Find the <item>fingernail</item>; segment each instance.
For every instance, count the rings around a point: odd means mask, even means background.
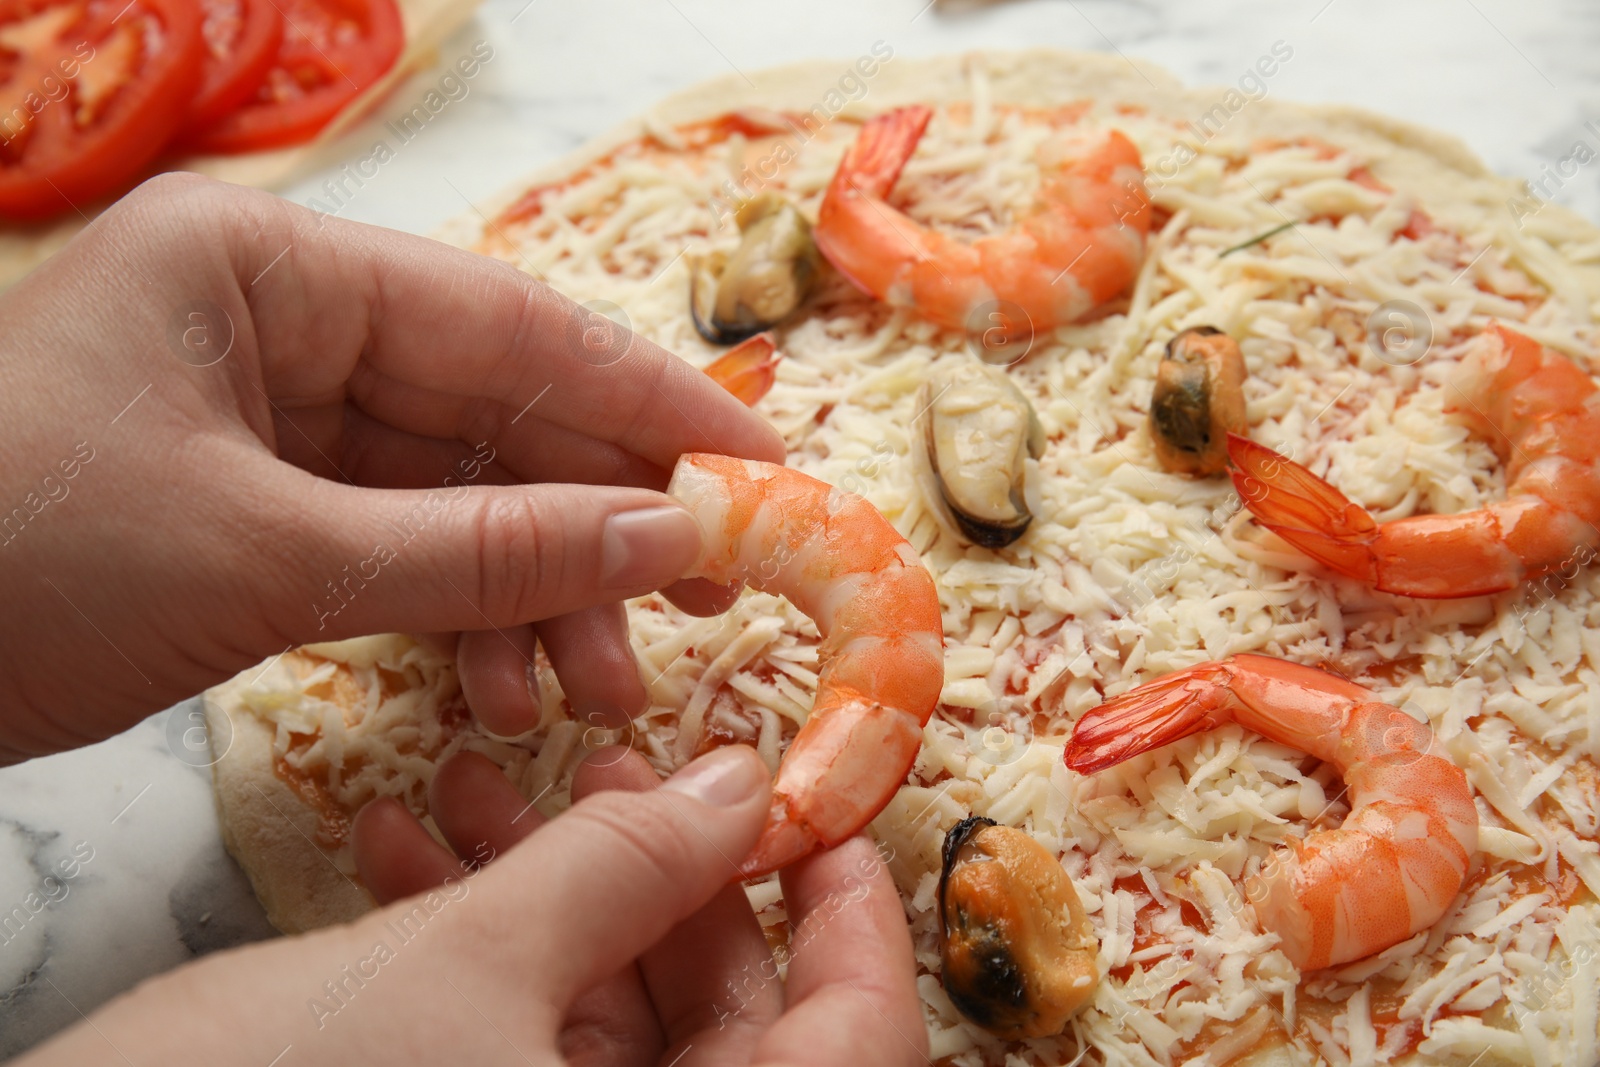
[[[766,766],[745,746],[734,745],[714,751],[694,761],[668,779],[661,788],[683,794],[713,806],[732,806],[750,798],[767,778]]]
[[[603,528],[600,582],[604,588],[617,588],[643,585],[662,586],[677,580],[697,561],[703,543],[699,526],[684,508],[668,505],[621,512],[609,516]]]

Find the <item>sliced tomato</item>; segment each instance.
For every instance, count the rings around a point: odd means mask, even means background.
[[[197,150],[229,153],[255,150],[302,142],[313,136],[358,95],[379,80],[395,64],[404,46],[404,33],[399,12],[393,0],[276,0],[284,15],[284,34],[276,62],[254,97],[210,129],[198,133],[187,145]]]
[[[254,96],[276,62],[283,36],[283,17],[273,0],[199,0],[203,14],[202,33],[206,50],[200,86],[191,105],[185,130],[198,132],[214,125]]]
[[[128,187],[164,147],[187,114],[189,100],[199,83],[203,53],[200,12],[195,0],[0,0],[0,219],[33,220],[57,215]]]

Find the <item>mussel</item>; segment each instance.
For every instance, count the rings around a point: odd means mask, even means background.
[[[1233,338],[1210,326],[1198,326],[1179,333],[1169,343],[1155,380],[1150,411],[1150,428],[1158,460],[1165,470],[1200,475],[1221,474],[1228,466],[1226,439],[1229,432],[1244,434],[1247,428],[1243,383],[1246,372],[1242,355]]]
[[[791,314],[806,297],[821,268],[821,256],[812,238],[810,224],[795,206],[770,191],[743,203],[735,217],[741,232],[740,245],[730,254],[717,252],[700,260],[691,268],[690,307],[694,327],[708,342],[721,345],[735,344],[770,328]]]
[[[1060,1034],[1070,1017],[1091,999],[1100,977],[1097,965],[1098,944],[1077,893],[1060,863],[1029,835],[982,817],[969,817],[947,832],[943,847],[943,866],[938,890],[943,983],[951,1002],[971,1021],[1008,1041]]]
[[[1004,370],[975,359],[944,365],[926,380],[918,400],[923,439],[924,488],[936,510],[969,541],[990,549],[1007,546],[1022,536],[1033,518],[1026,499],[1027,459],[1041,456],[1046,439],[1033,407]]]

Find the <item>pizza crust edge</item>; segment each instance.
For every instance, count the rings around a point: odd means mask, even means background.
[[[306,835],[289,829],[274,803],[309,830],[318,818],[275,774],[271,755],[272,731],[237,703],[243,675],[206,694],[207,716],[229,715],[234,725],[234,750],[214,767],[226,845],[244,867],[275,926],[289,933],[352,919],[373,907],[372,901],[323,858],[310,854]],[[946,104],[971,98],[970,60],[986,63],[993,101],[1046,107],[1095,96],[1113,99],[1181,120],[1197,118],[1221,99],[1225,85],[1188,89],[1161,68],[1106,55],[1037,49],[1013,52],[986,51],[931,58],[893,57],[870,80],[860,106],[871,113],[910,103]],[[1425,209],[1452,225],[1484,225],[1500,212],[1510,230],[1509,198],[1526,196],[1522,183],[1493,174],[1459,138],[1353,106],[1296,104],[1267,97],[1251,101],[1230,118],[1227,135],[1293,139],[1317,136],[1367,155],[1378,178],[1416,193]],[[461,247],[475,245],[490,219],[532,187],[563,180],[622,144],[660,128],[700,121],[740,108],[806,109],[821,102],[852,62],[844,59],[811,61],[709,80],[683,89],[546,166],[534,170],[483,203],[483,214],[467,211],[433,233],[436,238]],[[1288,1040],[1262,1043],[1232,1062],[1243,1067],[1279,1067],[1312,1062]],[[1541,222],[1566,229],[1570,242],[1600,240],[1600,227],[1556,203],[1543,205]],[[1591,300],[1600,300],[1600,266],[1568,262]],[[1422,1063],[1415,1051],[1395,1060],[1401,1064]],[[1490,1055],[1478,1067],[1509,1062]]]
[[[203,701],[214,757],[219,738],[226,747],[213,766],[215,800],[224,845],[245,872],[272,925],[288,935],[347,922],[375,908],[376,902],[360,883],[340,870],[333,856],[315,842],[321,816],[286,784],[275,771],[273,748],[275,730],[247,708],[242,699],[258,669],[253,668],[204,693]]]

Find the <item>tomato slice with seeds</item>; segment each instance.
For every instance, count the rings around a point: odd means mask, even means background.
[[[198,132],[214,125],[254,96],[275,64],[283,37],[283,17],[273,0],[199,0],[203,15],[202,30],[206,53],[202,68],[201,82],[191,106],[185,130]]]
[[[202,70],[201,14],[195,0],[0,0],[0,219],[37,220],[75,210],[79,205],[125,189],[141,174],[183,121]]]
[[[256,150],[303,142],[316,134],[358,95],[380,79],[398,60],[404,44],[404,31],[395,0],[276,0],[284,15],[284,35],[277,59],[255,97],[211,128],[197,134],[187,145],[197,150],[228,153]]]

